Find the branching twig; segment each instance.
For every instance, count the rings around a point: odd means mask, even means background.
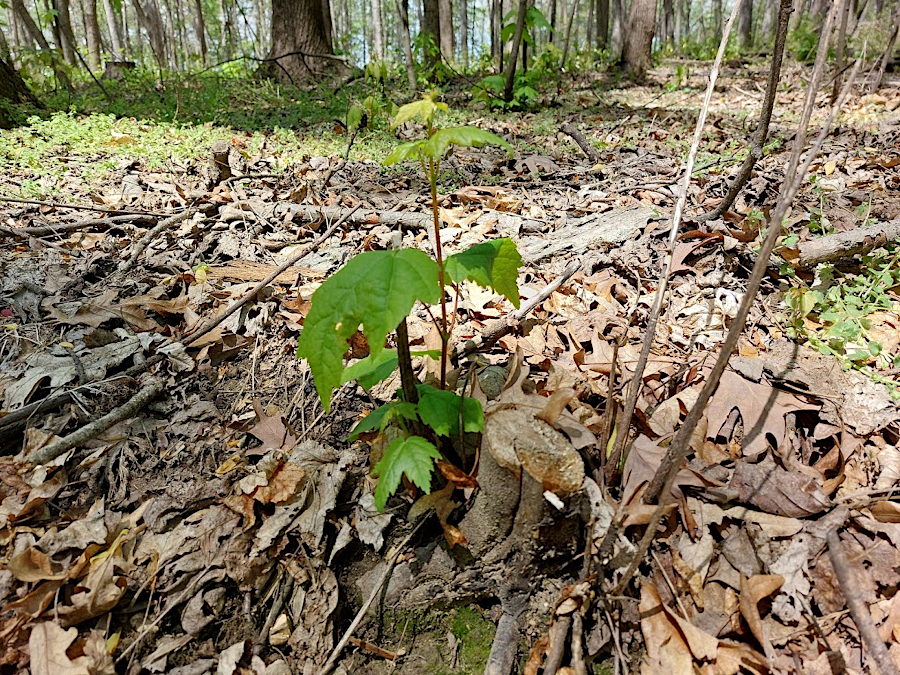
[[[158,235],[179,223],[193,216],[199,210],[195,207],[191,207],[180,213],[172,216],[160,222],[149,231],[137,242],[128,258],[120,264],[108,281],[110,284],[114,284],[121,280],[126,273],[131,270],[140,256]]]
[[[561,131],[571,137],[585,154],[589,160],[594,164],[600,163],[601,159],[599,154],[590,143],[583,133],[572,124],[567,121],[560,126]]]
[[[80,205],[38,200],[8,197],[0,196],[0,202],[16,203],[37,205],[58,208],[66,208],[76,210],[85,210],[109,213],[153,216],[162,217],[167,217],[173,214],[167,213],[141,211],[91,205]]]
[[[837,534],[837,529],[828,531],[827,538],[830,559],[840,588],[846,600],[851,616],[859,631],[862,641],[875,661],[882,675],[898,675],[898,670],[894,664],[883,641],[880,637],[869,610],[859,593],[862,583],[857,577],[858,571],[852,568]]]
[[[15,227],[0,226],[0,234],[15,237],[37,236],[38,237],[71,232],[90,227],[101,226],[119,223],[135,223],[147,221],[157,223],[157,217],[146,214],[134,214],[114,216],[107,218],[96,218],[77,221],[69,223],[62,223],[41,226]]]
[[[71,434],[32,453],[23,459],[35,465],[45,464],[57,458],[69,450],[83,444],[96,437],[116,424],[132,417],[152,400],[161,393],[164,385],[162,380],[154,378],[124,404],[91,423],[84,426]]]

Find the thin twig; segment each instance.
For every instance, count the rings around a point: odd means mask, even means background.
[[[343,216],[312,242],[293,254],[267,276],[241,297],[234,300],[221,312],[182,337],[189,340],[184,344],[189,347],[199,341],[199,339],[223,322],[232,314],[251,300],[263,289],[271,283],[282,273],[324,242],[328,238],[347,220],[351,217],[359,207],[359,205]]]
[[[124,404],[91,423],[84,426],[71,434],[32,453],[23,459],[35,465],[45,464],[59,457],[70,449],[82,445],[110,428],[119,422],[131,418],[152,400],[162,392],[164,385],[161,379],[154,378]]]
[[[107,283],[113,284],[117,283],[127,272],[131,270],[141,255],[159,234],[181,222],[191,217],[198,212],[198,207],[191,207],[180,213],[172,216],[161,221],[143,236],[134,246],[131,253],[127,259],[120,264]]]
[[[328,675],[334,667],[338,658],[348,643],[350,638],[363,619],[379,593],[381,587],[390,576],[403,550],[428,518],[424,515],[413,529],[393,551],[389,553],[389,560],[377,583],[336,646],[322,668],[318,671],[318,675]]]
[[[850,614],[859,631],[862,641],[875,661],[882,675],[898,675],[898,670],[895,666],[882,639],[880,638],[869,609],[860,596],[859,589],[864,585],[858,578],[858,571],[851,566],[835,528],[826,534],[829,550],[829,556],[842,593],[846,599]]]
[[[167,213],[132,210],[110,207],[105,207],[93,205],[81,205],[39,200],[8,197],[0,196],[0,202],[5,202],[37,205],[58,208],[66,208],[76,210],[85,210],[126,215],[142,215],[162,217],[168,217],[174,214]]]
[[[66,223],[62,223],[40,226],[16,227],[0,226],[0,234],[15,237],[40,236],[48,236],[75,231],[89,227],[101,226],[119,223],[135,223],[148,220],[155,224],[158,217],[145,214],[129,214],[103,218],[95,218]]]

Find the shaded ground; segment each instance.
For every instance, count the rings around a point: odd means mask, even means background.
[[[389,550],[411,530],[405,515],[419,494],[402,491],[381,515],[373,508],[368,445],[343,440],[365,413],[394,395],[395,381],[368,391],[345,385],[326,415],[317,401],[308,368],[293,355],[312,291],[355,252],[391,247],[399,228],[385,226],[386,215],[427,213],[427,186],[413,167],[385,170],[377,162],[394,142],[386,115],[373,118],[343,161],[349,137],[334,132],[347,104],[328,90],[293,102],[285,92],[237,86],[134,93],[123,113],[142,101],[141,116],[59,114],[2,134],[0,194],[155,214],[87,223],[100,214],[32,203],[3,203],[0,362],[0,442],[1,635],[3,672],[17,672],[46,652],[80,672],[258,673],[309,672],[325,660],[378,577]],[[681,263],[647,372],[630,455],[603,467],[600,448],[613,342],[619,339],[618,366],[631,376],[665,248],[667,220],[705,81],[705,65],[693,64],[645,88],[615,89],[607,81],[581,82],[553,106],[533,114],[452,113],[449,122],[467,121],[504,136],[517,150],[512,160],[490,150],[456,151],[440,184],[449,251],[498,236],[512,236],[523,252],[522,295],[531,298],[576,258],[582,268],[475,367],[485,392],[520,359],[528,378],[499,396],[508,408],[572,387],[563,423],[601,500],[587,486],[542,524],[565,535],[522,570],[512,557],[489,562],[491,545],[465,515],[477,511],[472,493],[458,490],[449,522],[462,528],[470,547],[449,546],[437,518],[427,521],[395,568],[382,606],[365,620],[340,667],[347,672],[480,673],[502,615],[501,590],[520,571],[527,585],[518,663],[535,663],[561,639],[567,665],[579,653],[597,673],[671,663],[718,672],[789,671],[797,653],[807,673],[828,672],[829,651],[840,652],[849,672],[867,672],[867,664],[824,547],[825,532],[839,526],[876,626],[898,660],[900,516],[893,495],[900,467],[894,382],[900,359],[895,288],[900,280],[893,248],[815,275],[773,266],[730,369],[707,411],[705,429],[679,482],[677,505],[634,582],[614,598],[608,597],[648,519],[639,497],[710,367],[745,283],[760,229],[778,191],[802,96],[799,71],[787,73],[766,158],[731,212],[721,222],[687,223],[674,255]],[[898,218],[900,88],[888,81],[877,95],[855,95],[793,208],[786,235],[805,240]],[[715,205],[740,161],[761,101],[762,69],[725,71],[689,194],[689,217]],[[130,399],[150,378],[163,382],[163,394],[130,417],[44,466],[28,467],[29,456]],[[362,204],[362,212],[198,342],[195,329],[326,229],[321,207],[348,210]],[[505,300],[474,288],[461,296],[460,343],[512,309]],[[229,142],[231,169],[242,177],[210,188],[207,149],[216,139]],[[191,205],[198,210],[151,239],[130,268],[121,267],[150,228]],[[558,126],[574,121],[602,155],[600,165],[591,165]],[[428,237],[412,217],[401,230],[403,244],[429,250]],[[430,323],[421,311],[409,323],[414,344],[428,346]],[[627,518],[618,537],[606,538],[609,519],[618,506]],[[71,400],[34,411],[26,406],[64,390]]]

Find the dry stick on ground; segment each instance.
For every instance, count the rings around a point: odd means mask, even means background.
[[[80,428],[71,434],[32,453],[23,459],[35,465],[45,464],[57,458],[72,448],[79,446],[96,437],[116,424],[132,417],[152,400],[162,392],[164,385],[162,380],[154,378],[124,404],[91,423]]]
[[[113,284],[119,282],[126,273],[131,270],[141,255],[159,234],[173,227],[179,223],[193,216],[199,209],[196,207],[191,207],[180,213],[172,216],[160,222],[149,231],[137,242],[128,258],[119,265],[117,269],[109,278],[108,283]]]
[[[709,81],[697,122],[691,146],[687,158],[679,196],[675,206],[668,241],[668,253],[647,323],[641,351],[628,389],[618,426],[618,434],[613,452],[609,459],[610,464],[617,462],[619,457],[623,456],[629,440],[629,429],[642,385],[643,375],[654,339],[661,309],[673,268],[673,255],[682,214],[686,201],[694,164],[698,151],[715,84],[724,55],[731,29],[740,9],[741,0],[737,0],[724,30],[718,51],[709,76]]]
[[[48,236],[75,231],[89,227],[102,226],[118,223],[137,223],[146,222],[152,224],[157,223],[157,217],[145,214],[137,214],[133,215],[122,215],[105,218],[98,218],[82,220],[69,223],[62,223],[42,226],[14,227],[0,226],[0,234],[14,237],[41,236]]]
[[[549,649],[550,649],[544,669],[544,675],[555,675],[559,669],[565,652],[566,641],[571,623],[571,615],[565,615],[557,618],[556,622],[550,627],[549,632],[550,642]]]
[[[763,149],[767,137],[781,71],[789,18],[793,8],[793,0],[781,0],[779,9],[777,30],[765,95],[757,127],[752,137],[748,153],[737,175],[731,183],[723,200],[711,211],[698,217],[700,221],[719,217],[728,210],[749,179],[755,164],[763,155]]]
[[[240,308],[244,306],[283,272],[295,264],[305,256],[313,249],[318,247],[355,213],[359,206],[358,206],[347,213],[332,225],[319,237],[293,254],[274,270],[264,279],[242,296],[234,300],[221,312],[185,335],[184,338],[189,338],[184,346],[189,347],[198,342],[200,338],[215,328]]]
[[[509,333],[538,305],[546,299],[581,268],[581,263],[574,259],[567,266],[563,272],[552,282],[546,286],[517,310],[513,312],[506,317],[487,324],[478,339],[474,340],[459,353],[459,358],[463,358],[483,349],[488,349],[501,338]]]
[[[498,623],[493,644],[484,671],[484,675],[511,675],[516,660],[517,648],[520,637],[519,620],[527,605],[527,587],[513,587],[509,585],[501,590],[500,597],[501,601],[502,615]]]
[[[832,109],[815,143],[808,153],[803,165],[798,169],[808,126],[825,65],[829,38],[838,6],[833,5],[823,28],[825,39],[820,41],[819,50],[807,93],[805,105],[798,128],[780,197],[770,219],[770,228],[748,282],[746,291],[719,355],[697,400],[676,434],[659,468],[644,494],[645,504],[658,499],[658,504],[649,522],[633,559],[612,594],[620,593],[633,575],[650,546],[665,509],[665,504],[683,460],[689,448],[690,439],[723,372],[738,341],[766,270],[766,263],[782,230],[776,223],[780,224],[787,213],[813,160],[817,155],[837,114],[852,86],[862,60],[858,59],[852,74]]]
[[[76,210],[85,210],[108,213],[114,213],[124,215],[141,215],[163,217],[167,217],[173,215],[170,213],[152,212],[88,205],[80,205],[38,200],[8,197],[0,196],[0,202],[4,202],[37,205],[58,208],[66,208]]]
[[[875,661],[882,675],[898,675],[898,669],[894,664],[885,645],[878,632],[871,615],[869,608],[860,596],[859,589],[863,585],[858,576],[860,571],[849,562],[836,529],[831,529],[827,535],[830,559],[842,593],[846,599],[850,614],[859,631],[862,641]]]
[[[583,133],[572,124],[567,121],[561,125],[560,130],[564,133],[570,136],[593,164],[598,164],[601,160],[599,153],[593,147]]]
[[[325,663],[316,675],[328,675],[333,669],[339,656],[348,643],[350,638],[363,619],[378,595],[382,585],[384,585],[390,577],[401,553],[424,523],[428,520],[429,516],[425,515],[421,517],[410,533],[405,537],[401,543],[388,554],[389,561],[372,591],[360,609]]]
[[[847,259],[859,254],[863,254],[888,243],[900,240],[900,218],[885,223],[838,233],[801,243],[797,246],[799,257],[791,262],[797,268],[808,269],[825,262],[831,262]]]

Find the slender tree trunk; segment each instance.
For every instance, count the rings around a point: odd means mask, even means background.
[[[612,23],[610,37],[610,54],[614,62],[620,60],[624,48],[625,32],[625,9],[623,0],[612,0]]]
[[[511,49],[509,61],[506,68],[504,94],[504,100],[508,102],[512,101],[517,61],[519,49],[524,31],[525,21],[525,16],[530,4],[529,0],[519,0],[516,22],[516,26]]]
[[[149,38],[151,50],[161,71],[166,67],[166,46],[165,29],[161,14],[156,0],[133,0],[133,4],[138,17],[138,20],[147,32]]]
[[[272,0],[272,36],[270,58],[278,58],[278,67],[268,69],[279,77],[286,77],[296,82],[319,78],[323,76],[342,74],[345,69],[339,60],[327,57],[333,53],[331,44],[325,38],[325,19],[321,0]]]
[[[462,66],[467,69],[469,65],[469,23],[468,0],[459,0],[460,20],[460,27],[459,44]]]
[[[69,0],[53,0],[53,7],[56,12],[55,23],[59,37],[58,42],[63,54],[65,61],[75,68],[78,64],[75,54],[75,44],[74,32],[72,26]]]
[[[108,32],[110,37],[110,42],[113,60],[119,62],[124,60],[123,46],[122,41],[122,34],[115,10],[113,8],[111,0],[103,0],[103,7],[107,25]]]
[[[753,21],[753,0],[743,0],[743,4],[741,5],[738,23],[738,31],[739,41],[742,49],[746,52],[751,50],[753,46],[753,35],[752,31]]]
[[[673,44],[680,45],[682,32],[682,4],[683,0],[678,0],[674,10],[673,19]]]
[[[101,66],[101,34],[97,14],[97,0],[84,0],[84,12],[85,35],[88,51],[88,61],[92,69],[98,70]]]
[[[490,0],[490,18],[491,40],[491,52],[492,58],[497,65],[499,69],[502,69],[502,45],[500,38],[502,19],[501,13],[500,0]]]
[[[451,62],[455,60],[455,51],[452,6],[452,0],[438,0],[439,15],[440,47],[444,59]]]
[[[424,59],[428,69],[434,68],[440,60],[441,39],[440,38],[441,24],[440,17],[439,0],[423,0],[422,4],[423,12],[423,19],[421,25],[421,32],[429,44],[425,50]]]
[[[553,43],[556,41],[557,13],[557,0],[550,0],[548,12],[549,14],[549,22],[551,27],[548,38],[548,43]]]
[[[23,0],[11,0],[12,5],[19,19],[27,32],[35,43],[50,56],[53,69],[59,84],[71,93],[73,89],[67,74],[57,61],[57,57],[48,42],[25,6]]]
[[[678,37],[683,42],[690,34],[691,0],[682,0],[681,9],[681,13],[682,19],[681,24],[682,30]],[[766,4],[771,4],[770,2]]]
[[[577,13],[579,2],[579,0],[568,0],[572,2],[567,21],[561,67],[564,68],[567,60],[567,58],[571,43],[572,30],[574,22],[574,18]]]
[[[663,0],[662,9],[663,9],[662,16],[662,34],[664,42],[668,45],[672,45],[674,42],[675,30],[674,7],[673,0]]]
[[[330,0],[322,0],[322,11],[324,34],[325,40],[327,44],[334,46],[335,42],[334,37],[334,31],[333,14]]]
[[[880,88],[887,65],[892,55],[900,30],[900,3],[898,3],[893,18],[893,25],[892,32],[887,45],[880,60],[877,72],[869,87],[869,92],[875,92]]]
[[[122,34],[124,41],[124,53],[125,57],[134,60],[137,53],[132,41],[130,27],[134,22],[133,20],[129,23],[128,3],[122,2],[121,5],[121,18]]]
[[[593,44],[594,22],[595,0],[588,0],[588,13],[586,27],[586,40],[585,49],[590,50]]]
[[[206,38],[206,30],[203,12],[202,0],[194,0],[194,7],[195,19],[194,28],[197,38],[200,52],[201,64],[205,66],[208,60],[208,48]]]
[[[596,42],[597,50],[601,51],[607,48],[608,44],[609,24],[609,15],[610,11],[609,0],[597,0],[596,11]]]
[[[852,0],[842,0],[843,4],[841,8],[839,32],[836,47],[836,51],[834,69],[834,81],[831,96],[831,100],[832,106],[836,100],[842,87],[843,72],[845,59],[845,51],[847,39],[847,30],[848,20],[851,8]]]
[[[723,9],[722,0],[713,0],[713,38],[716,43],[720,42],[721,40],[723,28]]]
[[[761,27],[760,26],[759,39],[761,44],[767,44],[772,35],[773,30],[775,25],[776,7],[775,3],[771,2],[763,2],[764,10]]]
[[[381,11],[381,0],[371,0],[371,22],[373,34],[373,51],[376,59],[381,60],[385,60],[385,49],[382,18]]]
[[[408,0],[395,0],[395,4],[398,16],[398,30],[400,42],[403,50],[408,82],[412,95],[415,95],[417,88],[417,82],[414,61],[411,46],[409,26]]]
[[[626,70],[632,78],[639,81],[645,77],[646,71],[651,67],[651,54],[652,42],[656,26],[656,0],[632,0],[631,8],[628,18],[628,28],[625,35],[623,62]]]

